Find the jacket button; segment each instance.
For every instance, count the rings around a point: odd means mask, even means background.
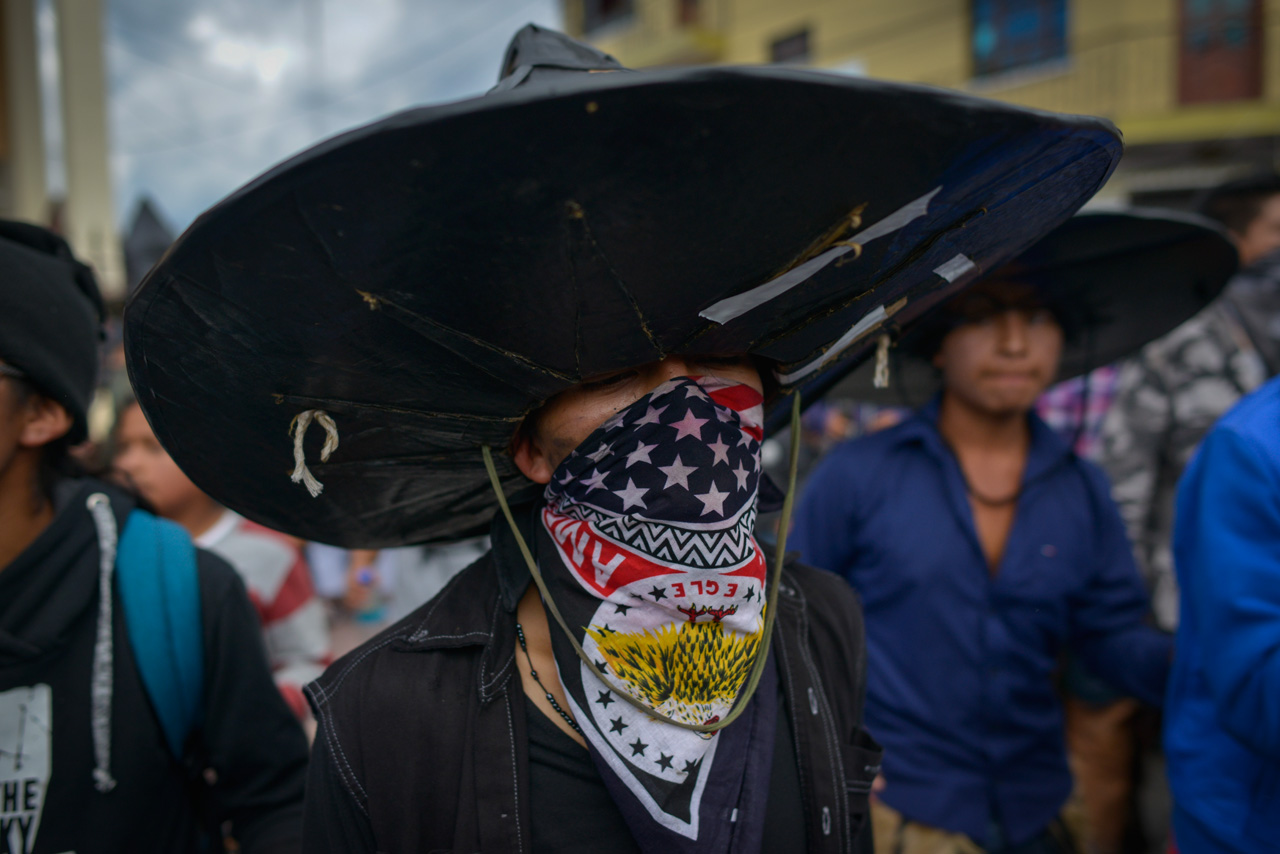
[[[815,692],[812,686],[807,689],[810,710],[813,715],[817,715],[819,712],[819,707]]]
[[[829,807],[824,806],[822,809],[822,817],[821,821],[822,831],[824,835],[830,835],[831,831],[831,816]]]

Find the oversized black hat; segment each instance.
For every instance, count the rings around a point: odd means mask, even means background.
[[[201,216],[143,282],[126,311],[126,349],[137,396],[159,439],[193,481],[218,500],[257,522],[306,538],[346,546],[378,547],[455,538],[485,529],[495,506],[479,447],[493,446],[508,494],[531,487],[503,452],[522,418],[551,396],[587,377],[681,353],[750,353],[773,362],[783,391],[863,359],[877,325],[929,295],[950,292],[1025,249],[1079,208],[1107,180],[1121,153],[1119,134],[1107,121],[1028,110],[941,90],[780,67],[623,70],[611,59],[563,36],[531,27],[519,33],[506,59],[502,84],[484,97],[405,112],[329,140],[269,171]]]
[[[1059,373],[1061,381],[1124,358],[1194,315],[1217,296],[1238,267],[1235,246],[1219,223],[1196,215],[1160,209],[1131,208],[1117,211],[1083,212],[1071,218],[1017,258],[990,273],[986,278],[1016,281],[1032,287],[1042,303],[1055,314],[1067,333]],[[815,379],[801,390],[802,395],[838,397],[866,402],[915,406],[924,402],[940,388],[940,377],[930,360],[938,339],[954,322],[943,306],[920,299],[912,312],[904,311],[881,331],[895,341],[890,351],[888,388],[875,388],[873,363],[865,363],[842,378],[830,375]]]

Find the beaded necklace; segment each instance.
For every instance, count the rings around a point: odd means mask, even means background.
[[[517,636],[521,649],[524,653],[529,664],[530,674],[536,683],[544,692],[546,698],[552,707],[579,736],[585,737],[582,730],[574,719],[563,710],[551,692],[547,690],[541,681],[533,665],[531,657],[528,652],[525,636],[521,624],[517,621],[516,626]]]

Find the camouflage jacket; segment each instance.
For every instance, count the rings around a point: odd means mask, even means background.
[[[1147,345],[1138,355],[1122,364],[1113,404],[1102,423],[1100,463],[1108,475],[1141,571],[1151,591],[1154,615],[1159,626],[1170,631],[1177,625],[1178,602],[1171,547],[1175,490],[1178,479],[1204,435],[1241,397],[1261,385],[1268,375],[1280,372],[1280,253],[1237,274],[1222,297],[1169,334]]]

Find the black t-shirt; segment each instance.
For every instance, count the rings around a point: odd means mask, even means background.
[[[605,786],[587,750],[565,733],[526,697],[533,849],[534,854],[616,854],[639,854],[640,849]],[[805,826],[796,753],[788,712],[781,694],[778,699],[777,729],[761,852],[806,850]]]

